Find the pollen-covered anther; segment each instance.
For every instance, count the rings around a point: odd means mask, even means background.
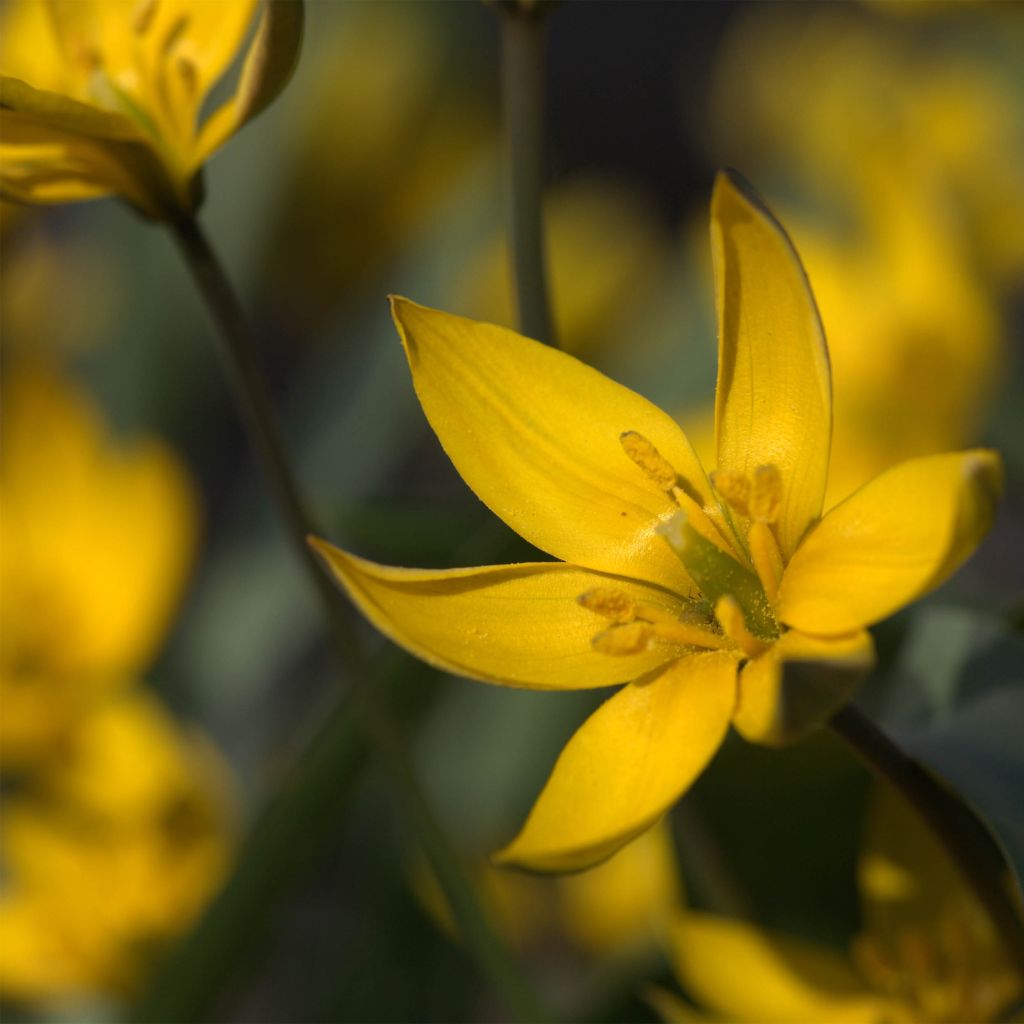
[[[598,587],[579,595],[576,602],[584,608],[614,622],[622,624],[632,622],[636,617],[636,602],[623,592],[612,588]]]
[[[627,456],[663,491],[672,492],[679,482],[679,476],[671,465],[648,439],[636,431],[628,431],[620,434],[620,443]]]
[[[754,636],[747,627],[742,610],[738,602],[729,595],[719,597],[715,604],[715,616],[725,636],[749,658],[756,658],[765,652],[770,645]]]
[[[179,57],[176,62],[177,70],[187,90],[191,93],[195,93],[198,86],[198,72],[195,63],[187,57]]]
[[[159,0],[141,0],[134,12],[132,19],[132,29],[135,34],[140,36],[145,34],[151,26],[159,4]]]
[[[782,480],[780,470],[775,465],[763,465],[756,468],[751,481],[749,501],[749,515],[752,520],[769,524],[777,521],[782,501]]]
[[[592,641],[592,646],[595,650],[605,654],[623,656],[638,654],[650,649],[654,641],[654,629],[650,624],[639,622],[616,625],[597,634]]]
[[[726,469],[714,471],[711,475],[711,482],[721,498],[734,510],[744,516],[749,515],[749,502],[751,487],[751,483],[747,475],[739,471]]]

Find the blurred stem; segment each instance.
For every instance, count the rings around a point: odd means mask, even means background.
[[[557,346],[552,319],[547,280],[543,224],[543,196],[545,173],[545,17],[539,9],[526,9],[517,2],[500,7],[503,118],[507,231],[512,250],[514,291],[516,298],[520,331],[527,336]]]
[[[242,847],[233,876],[191,936],[177,952],[137,1013],[138,1021],[185,1021],[200,1019],[251,942],[251,924],[265,920],[269,906],[280,893],[299,846],[324,830],[328,814],[339,810],[338,798],[361,766],[367,743],[379,758],[445,894],[471,956],[519,1021],[549,1020],[516,962],[487,921],[459,858],[417,780],[407,755],[407,747],[388,715],[376,706],[368,681],[380,681],[381,671],[362,657],[348,621],[347,608],[305,541],[312,525],[285,452],[271,398],[241,306],[223,268],[195,219],[175,223],[174,234],[188,267],[218,329],[221,358],[249,438],[265,472],[294,548],[321,598],[334,651],[357,685],[324,724],[266,805]]]
[[[852,705],[848,705],[830,719],[831,728],[871,770],[903,795],[917,811],[959,869],[964,879],[988,914],[1013,963],[1024,970],[1024,924],[1016,911],[1000,876],[1003,867],[997,858],[988,854],[992,847],[991,837],[968,807],[918,762],[907,755],[880,729]]]

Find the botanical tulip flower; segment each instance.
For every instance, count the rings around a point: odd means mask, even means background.
[[[480,499],[528,541],[562,561],[437,571],[383,567],[314,540],[326,564],[371,623],[413,653],[447,671],[493,683],[547,690],[626,685],[601,706],[569,741],[519,836],[497,856],[498,862],[551,871],[576,870],[601,860],[654,824],[704,769],[732,724],[750,741],[774,745],[797,739],[835,713],[874,662],[869,626],[941,583],[965,559],[990,526],[1002,481],[999,457],[983,449],[916,459],[889,470],[822,516],[831,431],[831,382],[824,337],[804,270],[783,229],[735,175],[724,173],[715,184],[711,214],[719,328],[719,368],[716,415],[717,469],[709,478],[677,424],[667,414],[570,356],[502,329],[395,300],[392,307],[424,412],[454,464]]]
[[[233,843],[230,788],[222,761],[199,735],[185,734],[155,699],[137,688],[101,704],[80,721],[61,753],[27,791],[7,801],[0,837],[5,867],[5,881],[0,891],[0,999],[44,1004],[90,995],[126,997],[137,989],[157,954],[192,923],[223,878]]]
[[[3,527],[0,562],[0,765],[19,768],[48,754],[90,704],[145,669],[163,641],[191,565],[197,531],[197,501],[191,481],[175,454],[154,437],[116,443],[94,405],[48,370],[15,367],[4,377],[2,413],[3,447],[0,462],[0,505]]]
[[[61,203],[117,194],[150,218],[172,220],[191,214],[201,201],[200,168],[216,149],[273,100],[286,83],[298,55],[303,7],[298,0],[266,0],[233,94],[206,115],[210,94],[234,63],[248,37],[259,0],[13,0],[6,11],[0,62],[0,186],[6,196],[28,203]]]
[[[687,994],[703,1008],[698,1011],[664,988],[650,988],[647,998],[667,1022],[728,1021],[735,1024],[844,1022],[848,1024],[948,1024],[999,1020],[1024,992],[1021,976],[1011,968],[988,918],[942,850],[912,809],[889,792],[878,794],[869,815],[869,829],[858,866],[858,884],[866,927],[852,942],[852,957],[733,919],[679,908],[667,934],[669,959]]]

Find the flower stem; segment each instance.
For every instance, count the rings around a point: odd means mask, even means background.
[[[520,331],[529,337],[557,346],[548,291],[543,226],[543,190],[545,174],[545,125],[544,121],[545,39],[543,11],[508,2],[500,6],[502,81],[501,85],[504,146],[507,233],[512,247],[513,279]]]
[[[908,756],[880,729],[852,705],[848,705],[830,719],[831,728],[873,772],[900,792],[917,811],[942,845],[989,916],[1013,963],[1024,969],[1024,924],[1014,908],[1000,874],[1004,869],[998,857],[993,855],[990,836],[968,807],[917,761]]]
[[[174,224],[174,234],[187,265],[217,327],[222,362],[251,443],[261,463],[291,542],[321,598],[333,650],[358,684],[324,724],[265,807],[241,850],[234,875],[182,949],[176,954],[141,1010],[140,1020],[194,1020],[201,1016],[252,935],[248,925],[266,916],[267,904],[283,890],[281,880],[292,856],[324,830],[325,812],[338,809],[337,793],[361,766],[366,746],[380,759],[452,910],[470,954],[519,1021],[549,1020],[517,963],[487,921],[463,867],[410,766],[403,741],[387,715],[377,707],[367,683],[383,674],[362,656],[339,593],[321,569],[305,540],[312,525],[281,440],[269,388],[257,361],[246,318],[228,277],[197,222],[192,218]]]

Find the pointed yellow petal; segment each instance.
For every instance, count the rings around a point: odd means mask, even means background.
[[[246,57],[237,89],[233,97],[206,120],[200,133],[195,161],[198,166],[233,134],[272,103],[288,82],[298,62],[304,26],[304,4],[299,0],[267,0],[255,37]]]
[[[784,571],[776,609],[781,620],[804,631],[819,634],[849,632],[882,619],[943,582],[968,557],[991,526],[1002,487],[1002,461],[994,451],[976,450],[913,459],[881,474],[828,513],[807,536]]]
[[[783,494],[778,523],[778,537],[784,557],[790,555],[810,522],[820,514],[826,482],[832,421],[830,369],[823,331],[805,271],[785,231],[739,177],[725,171],[717,177],[712,200],[711,229],[719,329],[719,363],[716,408],[718,468],[750,475],[760,466],[773,465],[781,472]]]
[[[619,436],[632,431],[644,436],[685,480],[702,505],[715,515],[705,474],[683,433],[671,418],[648,401],[568,355],[507,330],[429,309],[396,297],[392,311],[407,352],[415,387],[427,418],[462,477],[488,507],[529,541],[556,557],[597,570],[647,580],[684,593],[690,588],[684,569],[655,528],[678,509],[674,502],[625,453]]]
[[[126,117],[73,99],[57,93],[35,88],[25,82],[6,76],[0,76],[0,107],[5,111],[12,111],[30,118],[39,125],[80,136],[106,139],[140,141],[142,137],[136,125]]]
[[[673,967],[684,988],[700,1005],[715,1012],[721,1019],[740,1024],[812,1024],[871,1023],[889,1018],[880,1012],[886,1005],[868,992],[845,960],[828,950],[766,931],[741,922],[692,911],[680,911],[669,934]]]
[[[836,638],[809,637],[794,630],[786,633],[767,651],[744,667],[740,676],[738,705],[732,722],[740,733],[752,742],[773,746],[794,742],[822,724],[847,701],[874,664],[874,650],[871,635],[864,631]]]
[[[657,674],[629,684],[606,701],[578,730],[561,754],[548,781],[517,838],[495,856],[496,863],[552,872],[574,871],[597,864],[656,822],[695,780],[723,741],[736,698],[736,661],[729,653],[712,652],[687,656]]]
[[[598,587],[612,587],[639,602],[653,603],[673,614],[681,612],[683,604],[661,590],[607,577],[562,563],[540,563],[447,570],[406,569],[383,566],[349,554],[325,542],[311,538],[311,544],[366,617],[386,635],[418,657],[446,671],[494,683],[531,688],[576,689],[621,684],[678,656],[678,648],[663,646],[629,655],[608,655],[593,649],[592,639],[609,626],[608,620],[578,605],[577,597]]]

